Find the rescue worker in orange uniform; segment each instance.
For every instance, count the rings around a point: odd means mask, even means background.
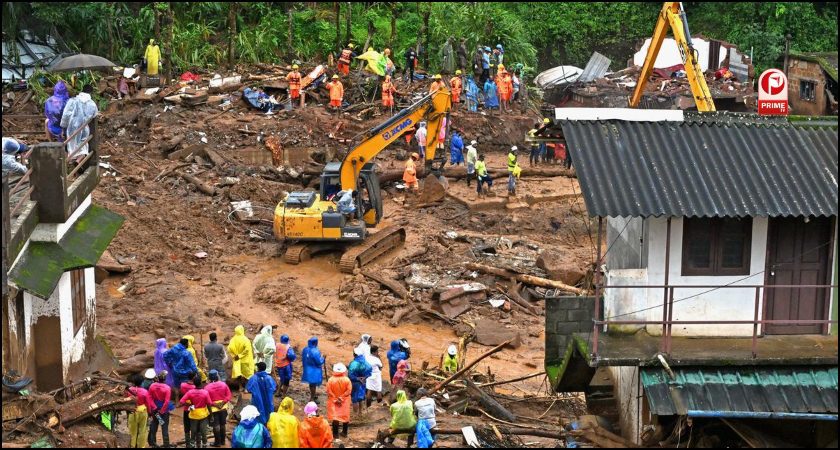
[[[430,94],[436,92],[436,91],[444,86],[444,83],[440,74],[436,74],[434,77],[434,81],[432,82],[430,86],[429,91]]]
[[[453,110],[457,108],[457,104],[460,103],[460,95],[462,91],[462,87],[461,70],[455,70],[455,76],[451,78],[450,82],[452,103],[452,108]]]
[[[333,443],[333,435],[327,420],[318,415],[318,406],[315,402],[310,402],[304,407],[305,419],[300,421],[298,430],[299,444],[300,448],[331,448]]]
[[[391,76],[386,74],[384,81],[382,85],[382,106],[390,111],[391,114],[393,114],[394,104],[394,100],[393,96],[396,91],[395,87],[391,80]]]
[[[352,58],[357,56],[353,50],[355,44],[349,43],[346,48],[341,51],[337,65],[339,73],[346,76],[349,75],[350,66]]]
[[[403,176],[403,180],[406,184],[406,188],[414,190],[415,192],[419,190],[419,185],[417,177],[416,168],[416,162],[420,160],[419,153],[413,152],[410,158],[406,161],[406,165]]]
[[[495,79],[498,94],[502,111],[506,112],[510,110],[510,101],[513,89],[512,77],[511,77],[510,73],[505,70],[505,66],[502,64],[497,65],[498,71]]]
[[[298,72],[299,67],[296,63],[292,67],[293,71],[287,74],[286,79],[289,83],[289,91],[292,107],[293,107],[296,100],[300,97],[301,79],[301,75],[299,71]]]
[[[326,389],[328,398],[327,403],[327,420],[331,422],[333,437],[338,436],[340,423],[342,426],[341,436],[347,438],[350,419],[352,383],[347,374],[347,369],[345,365],[341,363],[336,363],[333,368],[333,374],[327,382]]]
[[[344,92],[344,87],[340,80],[338,75],[332,75],[332,81],[327,84],[326,86],[329,91],[330,95],[330,107],[332,108],[337,112],[340,108],[342,104]]]

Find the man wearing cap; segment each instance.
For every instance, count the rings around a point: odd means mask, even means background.
[[[154,369],[150,368],[144,372],[143,380],[140,387],[144,389],[148,390],[150,386],[154,383],[156,377],[156,373]]]
[[[483,196],[482,189],[482,185],[487,182],[487,192],[490,192],[493,182],[492,177],[489,176],[484,159],[484,155],[482,153],[478,158],[476,165],[477,187],[477,192],[479,197]]]
[[[24,175],[27,171],[27,167],[16,160],[16,156],[20,154],[25,153],[28,149],[27,145],[18,141],[16,139],[3,137],[2,140],[3,153],[2,166],[2,175],[5,177],[12,174]]]
[[[149,412],[155,407],[147,390],[141,386],[143,379],[136,375],[134,375],[133,386],[126,388],[126,394],[135,399],[135,410],[128,414],[127,419],[130,437],[130,448],[145,448],[145,442],[148,438],[148,422]]]
[[[351,397],[353,388],[351,380],[347,376],[347,368],[343,363],[338,363],[333,366],[333,374],[330,378],[327,383],[326,389],[328,397],[327,404],[327,419],[331,422],[333,436],[338,436],[338,425],[342,423],[342,429],[341,436],[347,437],[350,419],[351,401]]]
[[[457,353],[457,349],[455,345],[450,345],[447,350],[447,352],[444,356],[443,360],[442,369],[444,372],[453,373],[458,370]]]
[[[225,445],[225,429],[227,418],[227,407],[232,398],[232,394],[229,388],[225,382],[220,380],[220,374],[217,370],[213,369],[209,371],[208,377],[210,382],[205,388],[209,395],[211,401],[210,412],[211,412],[210,423],[213,431],[214,441],[211,445],[213,447],[220,447]]]
[[[396,92],[396,88],[391,80],[391,75],[386,75],[383,82],[381,87],[382,91],[382,103],[383,109],[387,109],[393,115],[394,103],[394,95]]]
[[[415,192],[419,190],[419,185],[417,177],[416,166],[417,161],[419,161],[420,157],[418,153],[412,151],[410,158],[406,162],[405,170],[404,168],[403,180],[406,185],[406,189],[410,190]]]
[[[300,96],[301,79],[301,75],[299,71],[299,67],[297,64],[293,64],[292,68],[292,72],[288,73],[286,79],[289,83],[289,91],[291,102],[290,102],[293,108],[295,102]]]
[[[495,80],[502,112],[508,112],[510,109],[510,101],[513,89],[512,80],[510,75],[506,70],[504,64],[498,64],[498,71]]]
[[[357,56],[353,50],[355,44],[349,43],[346,48],[341,51],[337,65],[339,73],[345,76],[349,75],[350,66],[352,58]]]
[[[478,160],[478,156],[476,147],[474,147],[478,144],[476,140],[472,140],[469,146],[467,146],[466,162],[467,170],[467,177],[466,175],[467,186],[469,187],[471,183],[471,179],[475,177],[476,169],[476,164]]]
[[[430,85],[429,90],[429,94],[432,94],[441,88],[444,84],[442,80],[442,76],[440,74],[436,74],[433,79],[433,81]]]
[[[337,112],[340,108],[343,102],[344,90],[343,84],[341,82],[338,75],[332,75],[332,81],[326,84],[326,86],[329,91],[330,95],[330,107],[334,109]]]
[[[515,187],[516,189],[516,177],[514,173],[518,167],[517,156],[518,149],[517,146],[512,146],[507,156],[507,168],[509,173],[508,186],[508,192],[511,197],[516,195]]]
[[[463,83],[461,77],[463,72],[459,69],[455,71],[455,75],[450,79],[451,97],[452,109],[455,110],[460,102],[460,95],[462,91],[462,87]]]

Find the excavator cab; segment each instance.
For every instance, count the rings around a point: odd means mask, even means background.
[[[381,221],[383,213],[383,205],[381,191],[378,177],[375,172],[373,163],[366,163],[359,174],[359,178],[357,186],[358,196],[356,205],[358,214],[367,226],[374,227]],[[321,175],[320,192],[320,198],[330,200],[341,190],[340,179],[341,162],[329,162],[325,167]]]

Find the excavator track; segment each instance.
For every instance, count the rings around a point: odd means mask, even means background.
[[[362,243],[347,250],[342,256],[340,262],[340,270],[345,273],[352,273],[357,266],[362,267],[383,254],[397,247],[405,242],[406,234],[405,229],[399,226],[391,226],[385,228],[374,234],[366,238]]]
[[[286,263],[296,265],[311,258],[311,252],[308,244],[296,244],[288,247],[283,257]]]

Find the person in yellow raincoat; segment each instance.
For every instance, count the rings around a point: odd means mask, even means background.
[[[192,335],[185,335],[182,339],[186,339],[189,343],[187,350],[192,356],[198,372],[198,374],[201,378],[202,382],[207,382],[207,376],[205,372],[199,365],[199,360],[197,359],[197,355],[195,350],[193,346],[195,339]]]
[[[149,43],[145,50],[144,59],[146,63],[146,74],[152,76],[156,76],[158,75],[161,53],[159,46],[156,44],[154,39],[150,39]]]
[[[241,325],[237,325],[234,331],[235,335],[231,340],[228,346],[228,351],[232,358],[233,358],[231,380],[241,381],[240,377],[247,381],[254,373],[254,362],[252,350],[252,343],[245,335],[245,328]]]
[[[282,401],[276,412],[271,413],[267,423],[267,427],[271,436],[273,448],[298,448],[299,444],[299,434],[298,436],[299,421],[294,414],[294,401],[289,397],[285,397]]]
[[[392,417],[389,427],[392,433],[401,432],[408,435],[408,447],[410,448],[413,442],[415,434],[416,419],[414,415],[414,411],[413,402],[407,398],[407,394],[403,390],[399,390],[396,395],[396,402],[390,406],[390,410]],[[394,443],[394,436],[387,438],[386,442],[390,443]]]

